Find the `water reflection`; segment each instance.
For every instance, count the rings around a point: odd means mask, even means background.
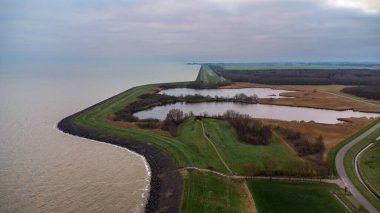
[[[209,103],[178,103],[155,107],[151,109],[135,113],[136,116],[142,119],[147,118],[151,118],[164,119],[169,110],[175,108],[180,109],[185,112],[192,112],[197,115],[206,113],[209,115],[215,115],[222,114],[228,110],[234,110],[243,114],[247,114],[256,118],[262,118],[275,119],[289,121],[313,121],[319,123],[333,124],[341,122],[337,118],[362,117],[379,117],[380,114],[374,113],[370,113],[358,112],[350,110],[340,111],[319,109],[300,107],[295,107],[259,104],[243,104],[226,102],[218,103],[213,102]]]
[[[247,95],[248,96],[254,95],[254,94],[258,96],[258,98],[284,98],[284,96],[280,96],[281,93],[291,92],[293,91],[281,90],[277,90],[269,88],[252,88],[230,89],[200,89],[180,88],[176,88],[172,89],[169,89],[163,90],[158,93],[162,94],[165,94],[174,96],[199,94],[203,96],[220,96],[230,98],[237,94],[243,93]]]

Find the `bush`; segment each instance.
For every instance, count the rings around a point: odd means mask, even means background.
[[[315,156],[310,159],[313,159],[317,161],[321,161],[325,150],[324,140],[322,136],[320,136],[316,139],[314,140],[310,140],[307,135],[295,131],[291,129],[281,127],[277,126],[275,130],[278,130],[281,135],[283,135],[296,151],[297,152],[299,156],[303,157],[308,156]]]
[[[184,121],[185,117],[183,111],[182,111],[178,109],[171,109],[166,116],[166,117],[163,123],[163,129],[169,132],[171,135],[176,136],[178,133],[178,126]]]
[[[239,113],[232,110],[229,110],[224,113],[223,117],[234,129],[239,139],[240,140],[250,144],[259,145],[267,145],[270,141],[272,135],[271,126],[265,126],[258,120],[254,119],[247,115],[243,115]]]

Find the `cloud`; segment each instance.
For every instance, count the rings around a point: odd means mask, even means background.
[[[210,59],[229,61],[230,60],[336,60],[361,59],[370,60],[380,58],[380,16],[363,14],[351,9],[347,10],[329,2],[334,0],[169,0],[120,0],[114,1],[97,0],[98,4],[94,5],[93,1],[63,0],[58,4],[45,0],[34,0],[33,3],[10,4],[0,15],[0,25],[2,29],[0,36],[0,57],[4,60],[9,57],[32,58],[67,58],[98,60],[129,60],[149,58],[180,58],[185,61],[200,60],[206,61]],[[327,10],[325,1],[332,7]]]
[[[376,14],[380,13],[380,0],[327,0],[326,3],[331,6],[343,8],[359,10],[363,12],[372,14]]]

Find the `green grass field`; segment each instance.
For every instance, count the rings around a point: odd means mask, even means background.
[[[217,213],[222,212],[249,212],[250,207],[244,194],[242,183],[223,177],[217,176],[213,174],[201,173],[202,172],[191,171],[186,175],[185,182],[184,198],[183,199],[182,212],[187,212],[191,213],[196,212],[213,212]]]
[[[374,196],[363,186],[359,180],[355,175],[353,160],[356,154],[360,151],[362,147],[364,147],[375,140],[379,135],[380,133],[380,128],[373,133],[351,148],[347,153],[344,159],[344,165],[346,169],[347,174],[350,178],[353,183],[356,187],[362,194],[364,196],[368,199],[368,201],[372,203],[372,205],[380,211],[380,203],[378,199]]]
[[[296,183],[255,180],[250,180],[248,184],[254,198],[257,209],[259,213],[262,212],[268,213],[273,212],[280,212],[284,213],[289,212],[294,213],[301,212],[310,213],[333,212],[331,213],[340,212],[348,212],[348,209],[332,194],[335,191],[341,190],[336,186],[331,184],[313,183]]]
[[[273,136],[269,145],[252,145],[245,143],[239,141],[231,128],[226,121],[215,119],[203,119],[204,126],[206,131],[210,136],[210,138],[216,145],[219,151],[233,172],[240,174],[251,175],[252,173],[248,170],[253,166],[260,171],[265,171],[263,164],[264,161],[269,159],[275,161],[277,166],[276,170],[285,170],[286,162],[299,159],[294,153],[274,136]]]
[[[214,72],[210,67],[206,65],[202,65],[198,74],[196,81],[200,81],[204,83],[216,82],[220,82],[225,81],[227,80],[225,79]]]
[[[379,140],[361,155],[361,157],[359,161],[359,168],[362,176],[365,180],[377,193],[378,194],[380,194],[380,140]],[[371,139],[374,139],[380,136],[380,129],[374,133],[374,137]]]

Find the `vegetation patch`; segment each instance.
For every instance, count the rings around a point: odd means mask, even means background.
[[[234,129],[238,137],[238,139],[247,143],[255,145],[266,145],[269,143],[272,136],[272,131],[270,125],[263,125],[258,119],[254,119],[250,116],[241,114],[232,110],[229,110],[224,113],[223,117]]]
[[[342,92],[357,96],[367,98],[367,99],[380,100],[380,86],[376,85],[378,86],[367,86],[351,87],[347,87],[342,89]]]
[[[323,159],[323,154],[325,149],[324,140],[322,136],[318,136],[315,140],[309,138],[306,134],[302,134],[301,132],[292,130],[292,129],[285,128],[278,126],[274,127],[279,133],[285,137],[288,143],[290,143],[293,148],[297,151],[298,155],[304,157],[308,157],[316,161],[321,163]]]

